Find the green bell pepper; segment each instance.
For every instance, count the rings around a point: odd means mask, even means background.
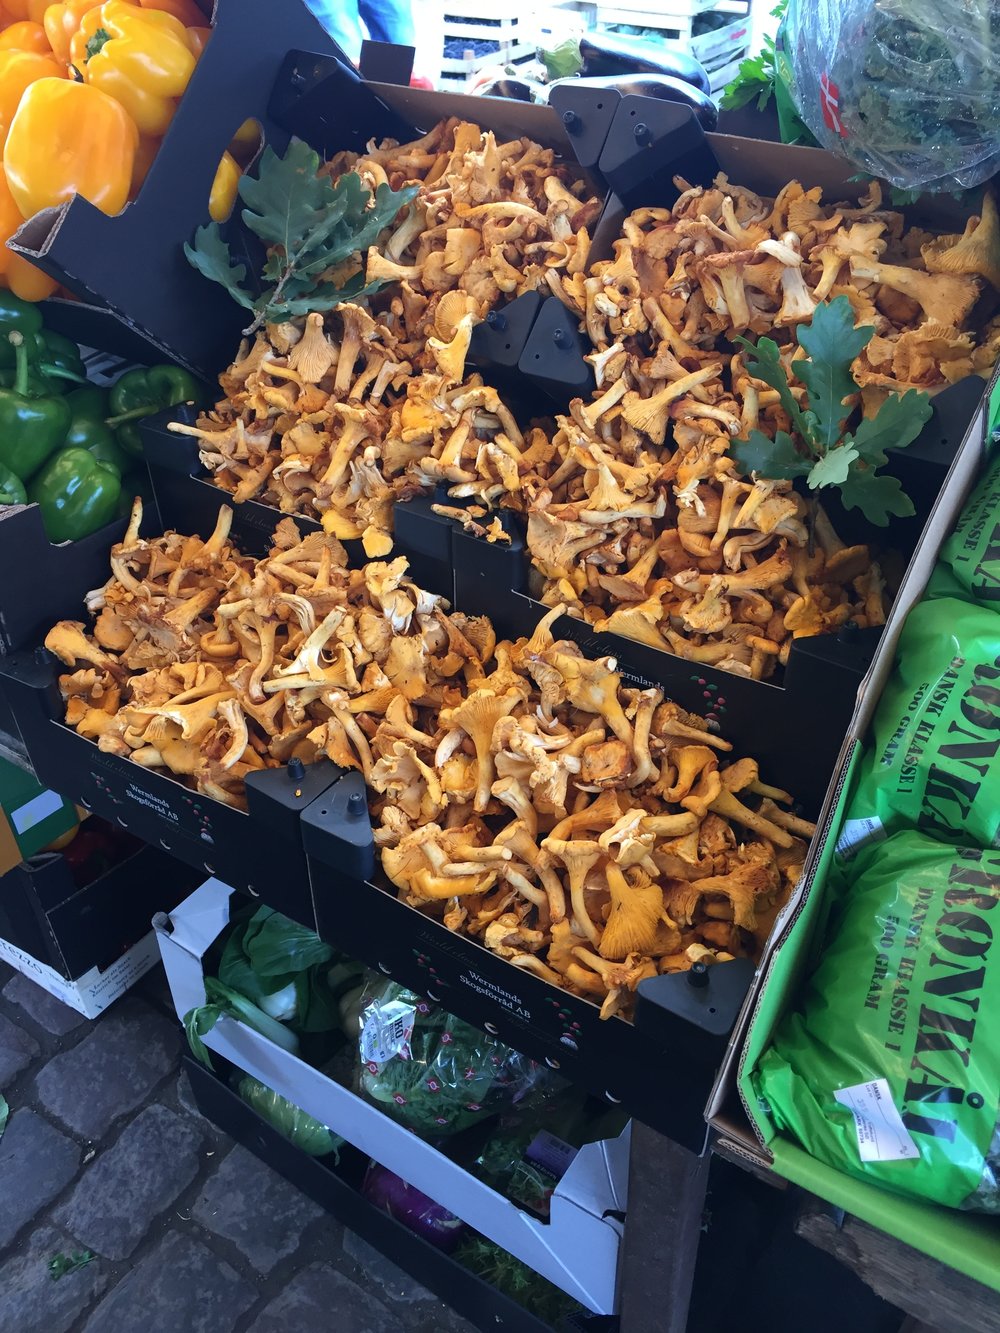
[[[95,386],[87,386],[65,395],[72,412],[72,418],[63,448],[84,448],[100,462],[114,471],[120,477],[133,466],[134,461],[120,446],[112,429],[105,424],[105,419],[108,414],[108,391]]]
[[[37,358],[39,369],[49,376],[58,380],[74,380],[82,383],[86,383],[86,370],[77,344],[60,334],[44,329],[37,337]]]
[[[26,483],[51,454],[61,446],[69,429],[72,413],[64,398],[44,392],[37,393],[38,386],[29,385],[28,351],[23,333],[14,329],[7,336],[14,349],[17,366],[13,388],[0,388],[0,462]]]
[[[34,348],[34,340],[42,331],[43,324],[41,315],[35,304],[22,300],[9,291],[0,291],[0,368],[13,368],[15,362],[14,349],[6,337],[13,329],[23,334],[30,347]]]
[[[26,491],[23,482],[10,470],[0,465],[0,505],[14,505],[27,503]]]
[[[116,516],[122,481],[116,473],[96,460],[92,454],[81,448],[71,448],[57,453],[34,479],[28,489],[28,499],[39,505],[45,529],[50,541],[55,544],[82,538],[111,522]]]
[[[205,390],[199,380],[182,368],[165,364],[126,372],[111,389],[109,426],[115,427],[119,443],[126,452],[136,457],[141,456],[142,446],[138,423],[141,419],[183,402],[201,401]]]

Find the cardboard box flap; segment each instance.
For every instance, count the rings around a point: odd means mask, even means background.
[[[628,1130],[615,1143],[590,1145],[579,1152],[551,1198],[549,1223],[534,1219],[378,1109],[242,1024],[225,1017],[203,1038],[209,1048],[270,1087],[518,1257],[596,1313],[611,1313],[615,1307],[617,1257],[622,1228],[621,1221],[604,1215],[622,1210],[627,1190]],[[178,1017],[206,1002],[202,958],[228,922],[228,886],[209,879],[167,918],[159,917],[154,924]]]

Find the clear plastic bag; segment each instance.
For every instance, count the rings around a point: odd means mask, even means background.
[[[545,1097],[562,1083],[540,1065],[457,1018],[435,1004],[394,983],[379,979],[367,996],[361,1012],[359,1090],[386,1113],[419,1134],[432,1139],[453,1135],[533,1095]]]
[[[942,191],[979,186],[1000,168],[1000,0],[791,0],[779,37],[777,63],[790,88],[800,115],[822,146],[845,156],[862,169],[902,189]]]

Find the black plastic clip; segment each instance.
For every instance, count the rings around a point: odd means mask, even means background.
[[[593,349],[580,331],[578,319],[561,301],[551,299],[544,301],[530,332],[518,364],[519,371],[562,407],[567,406],[571,398],[590,395],[594,385],[594,372],[584,359],[585,353]]]

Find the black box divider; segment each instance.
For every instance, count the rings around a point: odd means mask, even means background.
[[[76,886],[66,859],[59,853],[43,853],[15,867],[0,880],[0,937],[51,967],[68,980],[77,979],[95,967],[103,971],[149,931],[152,918],[157,912],[171,910],[195,887],[198,876],[162,850],[144,846],[81,889]]]
[[[674,175],[681,175],[692,184],[710,185],[719,170],[718,163],[693,110],[683,105],[647,97],[617,94],[619,101],[598,164],[601,174],[629,210],[654,201],[667,207],[676,201],[679,192],[673,182]]]
[[[64,710],[57,682],[60,667],[46,651],[17,653],[0,661],[0,678],[36,775],[43,784],[203,872],[219,878],[313,929],[315,922],[298,825],[298,812],[340,776],[340,769],[325,760],[304,767],[300,776],[293,776],[287,768],[264,770],[247,778],[248,813],[191,790],[171,776],[145,769],[126,758],[104,752],[62,722]]]
[[[268,107],[269,117],[290,136],[304,140],[327,158],[345,150],[363,153],[369,141],[391,138],[403,143],[419,138],[422,130],[389,107],[379,98],[365,78],[340,54],[319,54],[316,50],[289,50],[277,71]]]
[[[111,546],[122,538],[127,525],[125,518],[116,521],[80,540],[54,545],[49,542],[38,505],[0,507],[0,567],[5,573],[0,585],[0,654],[15,651],[38,641],[59,618],[79,619],[83,613],[83,600],[87,591],[103,585],[109,577],[108,557]]]
[[[107,217],[80,195],[58,209],[45,209],[21,227],[10,246],[86,301],[111,311],[158,349],[197,372],[210,377],[228,362],[238,345],[246,314],[221,287],[203,278],[185,259],[182,246],[208,218],[208,197],[218,163],[235,130],[249,116],[261,122],[266,142],[281,153],[288,136],[270,117],[268,105],[274,80],[289,46],[330,53],[339,50],[303,2],[285,3],[280,8],[280,39],[275,36],[276,9],[273,0],[216,0],[213,33],[137,199],[116,217]]]
[[[344,1167],[336,1168],[330,1159],[313,1158],[289,1142],[240,1098],[221,1075],[208,1070],[187,1054],[182,1059],[199,1112],[444,1301],[485,1333],[500,1329],[513,1333],[552,1333],[550,1326],[450,1257],[368,1202],[359,1190],[363,1166],[353,1149],[343,1151]],[[612,1333],[618,1319],[593,1315],[575,1316],[563,1327],[583,1333]]]
[[[575,156],[582,167],[591,171],[598,168],[608,134],[621,98],[619,92],[578,86],[569,82],[558,82],[550,89],[548,101],[560,116],[565,130],[572,143]]]
[[[583,357],[593,350],[589,338],[581,331],[579,317],[556,298],[552,297],[544,301],[527,337],[518,365],[518,371],[565,411],[572,399],[579,397],[589,398],[594,386],[594,372]]]
[[[355,956],[412,989],[444,1004],[450,1011],[613,1103],[624,1105],[631,1115],[699,1153],[705,1144],[704,1104],[753,973],[753,966],[741,959],[709,969],[707,986],[693,999],[689,974],[664,975],[639,984],[635,1025],[616,1018],[601,1020],[597,1006],[520,969],[470,939],[452,933],[439,922],[400,901],[378,867],[362,775],[352,771],[309,806],[302,816],[302,836],[308,859],[318,934],[339,950]]]

